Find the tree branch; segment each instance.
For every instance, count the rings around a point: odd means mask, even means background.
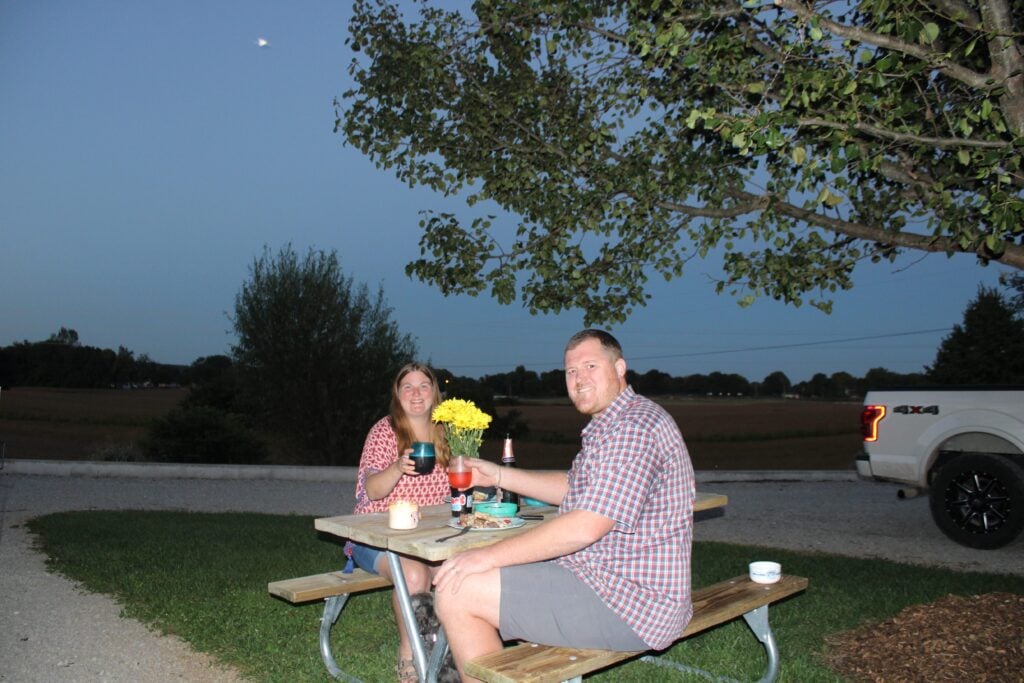
[[[804,21],[817,20],[818,26],[840,37],[883,48],[913,57],[933,66],[944,74],[973,88],[985,91],[994,89],[1003,84],[990,82],[990,75],[978,73],[951,62],[945,53],[936,51],[901,40],[890,35],[881,34],[842,24],[820,14],[794,0],[773,0],[775,5],[791,12]]]
[[[947,237],[924,235],[904,231],[892,232],[883,229],[830,217],[783,201],[775,201],[770,204],[772,210],[811,225],[815,225],[835,233],[891,246],[907,248],[936,253],[974,253],[980,257],[1009,265],[1019,269],[1024,267],[1024,247],[1007,243],[1003,255],[995,257],[987,253],[969,251],[960,247],[958,243]],[[732,191],[732,195],[748,204],[763,201],[769,198],[741,191]]]
[[[896,142],[947,148],[972,147],[988,149],[1013,149],[1014,143],[1007,141],[997,141],[975,140],[960,138],[946,138],[922,136],[888,130],[880,127],[865,123],[855,123],[851,124],[826,120],[818,118],[802,118],[798,120],[798,126],[817,127],[824,127],[834,129],[853,129],[874,137],[883,138]]]
[[[684,214],[691,217],[716,218],[736,218],[757,211],[764,210],[770,204],[770,197],[757,197],[749,194],[750,200],[738,204],[732,207],[719,209],[691,206],[665,200],[654,201],[655,206]],[[636,199],[632,194],[625,193],[632,198]]]
[[[974,8],[958,0],[927,0],[926,4],[931,7],[936,14],[969,30],[977,31],[982,29],[981,18]]]

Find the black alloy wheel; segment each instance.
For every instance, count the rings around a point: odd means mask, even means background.
[[[930,507],[934,521],[949,538],[965,546],[981,549],[993,549],[1001,547],[1013,541],[1024,527],[1024,468],[1009,458],[988,453],[965,453],[945,463],[937,472],[932,482],[930,497]]]

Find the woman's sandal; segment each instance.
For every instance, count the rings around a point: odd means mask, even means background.
[[[402,659],[400,656],[395,668],[398,683],[419,683],[419,679],[412,659]]]

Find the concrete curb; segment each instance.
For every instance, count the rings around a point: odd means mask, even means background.
[[[355,482],[357,469],[351,467],[193,464],[127,462],[38,460],[32,459],[9,459],[0,464],[0,473],[54,476],[111,478],[116,477],[136,478],[225,479],[282,480],[325,482]]]
[[[696,480],[699,484],[722,482],[851,482],[860,480],[856,470],[700,470],[695,472]]]
[[[249,465],[219,465],[160,463],[10,459],[0,462],[0,472],[12,474],[54,476],[108,478],[118,477],[162,479],[169,478],[196,479],[282,480],[324,482],[356,482],[357,469],[353,467]],[[734,482],[758,482],[765,481],[788,482],[811,481],[816,482],[839,481],[856,481],[858,477],[856,471],[828,470],[748,470],[740,471],[718,470],[696,471],[697,483]]]

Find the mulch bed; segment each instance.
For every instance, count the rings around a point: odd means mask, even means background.
[[[929,604],[907,607],[893,618],[879,624],[869,624],[826,638],[825,662],[837,673],[855,682],[887,683],[908,681],[970,681],[978,683],[1021,683],[1024,679],[1024,596],[1005,593],[990,593],[971,597],[949,595]]]

